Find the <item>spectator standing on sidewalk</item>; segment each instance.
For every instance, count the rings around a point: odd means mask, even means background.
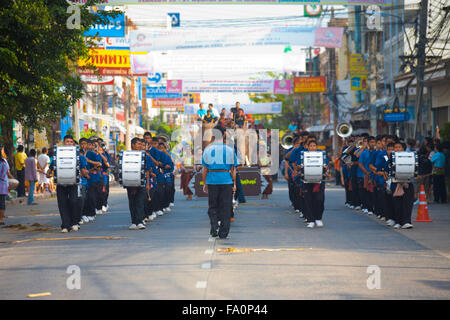
[[[27,159],[27,155],[25,154],[23,145],[19,145],[17,149],[17,152],[14,157],[15,162],[15,166],[17,174],[17,180],[19,181],[19,185],[17,188],[17,197],[24,197],[26,196],[25,191],[25,160]]]
[[[7,161],[7,157],[5,153],[4,149],[2,145],[0,145],[0,225],[4,225],[5,224],[3,220],[6,209],[6,199],[8,195],[8,178],[14,179],[12,178],[14,178],[9,171],[9,165]]]
[[[432,178],[434,198],[435,203],[447,203],[447,194],[445,182],[445,156],[443,152],[443,147],[441,143],[436,146],[436,152],[432,154],[430,160],[433,165],[432,174]]]
[[[419,203],[419,194],[421,185],[423,185],[425,192],[427,201],[430,202],[431,200],[431,182],[432,166],[431,162],[428,157],[428,153],[426,148],[423,145],[418,152],[418,175],[416,179],[416,185],[415,183],[416,188],[415,195],[416,202],[413,204],[418,205]]]
[[[39,155],[38,160],[37,167],[38,165],[39,179],[39,184],[37,190],[38,191],[43,193],[45,190],[46,187],[51,194],[51,192],[49,178],[47,178],[46,174],[49,168],[50,163],[50,159],[48,155],[48,148],[44,147],[41,154]]]
[[[29,155],[30,155],[25,161],[25,180],[28,181],[29,185],[29,191],[27,204],[30,205],[36,205],[38,204],[34,202],[34,194],[36,183],[38,180],[36,158],[35,160],[36,153],[35,149],[31,149]]]

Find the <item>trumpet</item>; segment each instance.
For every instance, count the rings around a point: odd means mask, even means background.
[[[357,147],[360,148],[363,146],[363,140],[358,140],[356,144]]]

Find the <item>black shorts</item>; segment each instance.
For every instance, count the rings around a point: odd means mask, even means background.
[[[0,210],[6,210],[6,199],[7,195],[0,195]]]

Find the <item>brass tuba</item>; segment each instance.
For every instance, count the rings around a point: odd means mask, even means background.
[[[292,132],[287,132],[289,133],[284,134],[281,139],[281,146],[285,149],[289,149],[293,146],[293,142],[294,136]]]
[[[351,125],[347,123],[340,123],[336,128],[336,133],[342,138],[346,138],[350,136],[353,130]]]

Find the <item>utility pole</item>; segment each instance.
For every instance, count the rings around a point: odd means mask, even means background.
[[[332,81],[331,88],[331,99],[331,105],[333,112],[333,133],[334,131],[332,145],[334,154],[337,155],[338,149],[338,136],[335,131],[337,127],[338,123],[338,104],[336,92],[337,91],[336,82],[336,55],[335,48],[328,48],[329,53],[330,76]],[[331,10],[331,20],[334,19],[334,7]]]
[[[417,58],[418,62],[416,72],[417,86],[416,84],[417,93],[415,111],[414,135],[416,139],[422,139],[423,135],[422,113],[424,80],[425,62],[426,58],[425,54],[427,23],[428,0],[421,0],[421,7],[419,15],[420,18],[419,23],[419,31],[418,54]]]
[[[313,107],[313,93],[310,93],[310,105],[309,107],[311,118],[312,123],[311,124],[313,127],[315,124],[315,119],[314,115],[315,111]],[[312,53],[312,49],[313,48],[309,47],[309,73],[311,78],[313,76],[313,72]]]
[[[78,141],[79,141],[80,137],[79,118],[79,110],[78,108],[80,104],[80,100],[79,100],[72,106],[73,120],[73,128],[75,136],[74,138]]]
[[[125,123],[126,133],[125,140],[126,150],[130,150],[131,148],[131,140],[130,131],[129,120],[130,100],[130,91],[129,86],[127,86],[125,80],[123,83],[123,87],[125,94],[124,112],[125,118]]]

